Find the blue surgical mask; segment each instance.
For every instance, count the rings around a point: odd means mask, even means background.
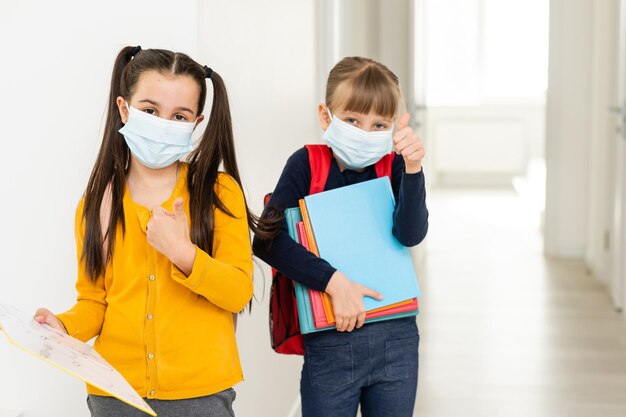
[[[192,150],[192,135],[196,122],[180,122],[163,119],[135,108],[126,103],[129,112],[127,122],[119,131],[124,137],[132,155],[147,167],[155,169],[164,168],[171,165]]]
[[[361,169],[374,164],[384,156],[392,151],[392,140],[393,128],[383,131],[374,131],[368,132],[341,120],[335,116],[331,116],[332,118],[331,123],[323,134],[323,138],[332,150],[334,155],[349,169]]]

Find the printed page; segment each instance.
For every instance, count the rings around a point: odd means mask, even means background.
[[[61,332],[47,325],[39,324],[29,315],[12,306],[0,302],[0,328],[6,335],[11,343],[62,370],[106,392],[132,406],[151,415],[156,416],[156,414],[119,373],[100,355],[91,346]]]

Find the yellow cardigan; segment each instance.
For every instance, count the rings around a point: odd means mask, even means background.
[[[58,316],[71,336],[86,341],[98,335],[94,348],[118,370],[142,397],[170,400],[198,397],[219,392],[243,380],[236,342],[232,313],[242,310],[253,294],[250,238],[243,194],[237,183],[226,174],[220,172],[215,187],[216,193],[235,218],[215,209],[213,256],[196,247],[196,255],[191,274],[187,276],[146,242],[145,228],[151,216],[148,209],[133,202],[127,188],[123,197],[126,232],[118,225],[113,256],[104,273],[94,284],[88,280],[81,257],[84,232],[82,217],[84,200],[77,206],[75,227],[77,256],[79,260],[76,288],[78,293],[77,302],[72,309]],[[172,212],[174,200],[181,196],[189,219],[189,195],[186,184],[187,166],[183,165],[174,192],[162,206]],[[88,393],[99,395],[109,395],[89,385]]]

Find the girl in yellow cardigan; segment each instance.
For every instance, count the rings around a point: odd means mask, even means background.
[[[248,210],[242,190],[235,156],[229,106],[225,86],[217,73],[200,65],[184,54],[164,50],[124,47],[118,55],[113,70],[106,125],[102,144],[84,195],[76,211],[75,231],[78,261],[77,302],[70,310],[56,316],[44,308],[37,310],[35,318],[86,342],[96,336],[95,349],[113,365],[160,416],[233,416],[232,405],[235,395],[232,386],[243,379],[236,343],[233,314],[243,310],[253,294],[249,226],[256,230],[255,219]],[[88,403],[92,416],[139,416],[143,413],[88,385]],[[192,147],[191,134],[202,120],[208,80],[213,84],[213,99],[208,125],[196,147]],[[190,152],[186,164],[179,160]]]

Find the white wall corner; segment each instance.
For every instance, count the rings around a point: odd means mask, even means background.
[[[547,97],[546,114],[546,195],[545,252],[549,255],[564,257],[584,257],[588,243],[587,230],[589,203],[589,163],[591,124],[591,88],[592,34],[592,4],[584,0],[551,0],[550,9],[549,85]]]
[[[618,37],[618,0],[593,2],[592,26],[592,72],[591,121],[589,182],[590,180],[588,223],[588,243],[586,251],[585,261],[595,277],[602,282],[608,285],[610,280],[609,232],[612,228],[613,177],[615,129],[617,117],[608,110],[610,106],[617,104],[617,56],[616,52]]]

